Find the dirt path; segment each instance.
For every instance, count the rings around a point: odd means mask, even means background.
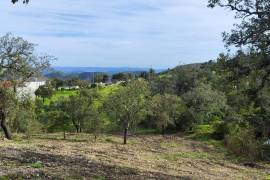
[[[70,136],[68,140],[62,140],[55,135],[47,135],[42,137],[36,137],[30,140],[23,140],[22,138],[12,141],[4,141],[0,142],[0,177],[4,177],[7,179],[162,179],[166,180],[171,179],[252,179],[265,179],[270,172],[269,166],[264,164],[254,168],[244,166],[243,164],[234,162],[228,158],[224,152],[213,147],[200,142],[190,140],[186,138],[173,136],[165,138],[158,136],[147,136],[133,137],[129,139],[129,144],[125,146],[121,144],[122,140],[119,136],[103,136],[99,138],[98,142],[92,142],[93,137],[88,135]]]

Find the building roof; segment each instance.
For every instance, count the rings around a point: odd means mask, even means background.
[[[0,81],[0,88],[9,88],[13,87],[13,85],[11,81],[3,80],[4,81]]]

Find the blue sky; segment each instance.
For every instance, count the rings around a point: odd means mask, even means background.
[[[38,52],[45,52],[58,58],[58,60],[52,64],[58,66],[70,66],[131,67],[145,67],[164,68],[173,67],[179,64],[185,64],[206,61],[217,57],[219,53],[226,51],[222,43],[221,32],[230,30],[234,21],[233,16],[230,12],[223,9],[211,9],[207,8],[207,0],[95,0],[31,0],[30,4],[26,6],[21,4],[12,5],[9,0],[0,0],[0,21],[1,25],[0,32],[1,36],[7,32],[11,32],[39,45]]]

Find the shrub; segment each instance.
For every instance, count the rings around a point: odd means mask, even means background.
[[[191,132],[192,134],[192,138],[198,140],[202,140],[202,141],[206,140],[206,141],[212,138],[212,135],[214,131],[214,129],[213,125],[198,125],[196,126],[195,126]]]
[[[270,161],[270,145],[268,144],[266,144],[262,146],[262,156],[263,160],[268,161]]]
[[[196,119],[193,117],[192,113],[191,113],[187,110],[186,112],[182,113],[180,117],[176,120],[175,125],[176,123],[176,129],[182,131],[186,131],[190,130],[194,127],[196,123]]]
[[[32,168],[38,168],[36,169],[41,168],[43,167],[43,166],[42,162],[38,162],[40,161],[36,162],[32,164],[31,165]]]
[[[36,108],[36,104],[32,101],[31,97],[27,94],[22,94],[16,101],[16,106],[14,106],[12,111],[12,116],[9,116],[9,120],[8,124],[12,131],[19,133],[26,133],[28,137],[29,136],[40,131],[41,124],[38,122],[35,109]]]
[[[91,84],[90,88],[94,88],[93,89],[97,87],[97,84],[93,83],[95,84]]]
[[[260,142],[256,140],[254,130],[250,128],[239,128],[229,133],[225,138],[225,144],[229,150],[230,150],[234,153],[240,156],[244,156],[251,160],[255,160],[261,157],[261,147]]]
[[[227,123],[223,122],[218,122],[214,124],[215,131],[213,133],[212,137],[217,140],[223,140],[228,133],[229,135],[229,125]]]

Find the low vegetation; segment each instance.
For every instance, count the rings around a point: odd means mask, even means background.
[[[154,179],[258,179],[263,179],[267,178],[269,165],[262,163],[257,164],[258,167],[251,167],[246,165],[246,161],[237,160],[225,151],[207,144],[176,135],[165,136],[157,135],[142,135],[132,136],[126,145],[123,145],[121,136],[104,134],[100,135],[96,141],[93,134],[67,134],[65,141],[61,133],[43,135],[42,134],[34,135],[28,139],[21,135],[14,134],[14,140],[10,141],[1,141],[1,152],[0,175],[1,179],[9,179],[16,178],[21,179],[30,178],[35,179],[39,178],[44,179],[65,179],[69,178],[76,179],[82,179],[85,177],[92,179],[147,179],[150,177]]]

